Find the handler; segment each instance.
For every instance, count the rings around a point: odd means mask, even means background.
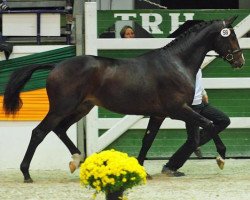
[[[213,133],[209,133],[199,129],[199,126],[190,123],[186,123],[187,137],[186,141],[172,156],[167,163],[163,166],[162,173],[172,177],[184,176],[185,174],[182,172],[176,171],[181,168],[195,150],[200,146],[206,143],[212,139],[212,135],[218,134],[229,126],[230,120],[228,116],[224,113],[212,106],[208,102],[208,97],[204,89],[202,82],[202,73],[200,68],[196,76],[196,80],[195,93],[192,105],[192,109],[199,113],[199,114],[212,121],[214,125]]]

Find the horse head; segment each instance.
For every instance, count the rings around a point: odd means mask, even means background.
[[[230,18],[223,21],[222,26],[220,26],[219,34],[217,34],[215,41],[215,51],[220,55],[218,56],[222,58],[230,63],[232,67],[237,68],[241,68],[244,64],[245,62],[242,50],[239,45],[238,40],[234,31],[232,24],[235,20],[238,17],[236,16]]]

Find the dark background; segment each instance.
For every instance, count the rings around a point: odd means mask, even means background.
[[[152,2],[159,4],[168,8],[169,9],[238,9],[239,7],[239,0],[149,0]],[[159,7],[151,5],[148,3],[141,0],[137,0],[135,3],[135,9],[154,9],[159,8]]]

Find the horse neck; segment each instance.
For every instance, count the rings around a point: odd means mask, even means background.
[[[198,71],[207,53],[211,50],[212,50],[214,37],[208,27],[206,29],[206,27],[198,33],[192,34],[191,32],[189,36],[187,36],[180,41],[178,45],[173,46],[174,51],[171,52],[175,54],[175,55],[182,60],[183,67],[185,67],[195,75]]]

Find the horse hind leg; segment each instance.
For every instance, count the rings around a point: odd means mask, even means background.
[[[78,109],[72,114],[63,119],[54,130],[53,130],[60,139],[66,146],[72,155],[72,161],[70,161],[69,166],[71,173],[73,173],[80,165],[84,160],[84,158],[85,156],[81,154],[81,152],[70,139],[67,135],[66,131],[67,131],[70,126],[78,121],[88,113],[93,107],[93,105],[89,103],[86,102],[79,106],[78,105]]]
[[[68,136],[66,132],[68,130],[69,126],[65,125],[67,126],[62,125],[64,124],[63,122],[61,126],[60,124],[54,131],[59,138],[65,145],[68,149],[72,155],[72,159],[74,160],[69,163],[69,167],[72,174],[79,166],[81,161],[82,163],[84,159],[84,157],[81,153],[81,152],[72,141]]]
[[[29,183],[33,182],[33,181],[30,175],[29,170],[30,164],[36,150],[36,149],[50,131],[55,127],[56,127],[59,122],[61,118],[57,115],[50,113],[47,114],[47,115],[35,129],[33,129],[30,141],[24,157],[22,162],[20,166],[20,169],[23,174],[25,183]]]

